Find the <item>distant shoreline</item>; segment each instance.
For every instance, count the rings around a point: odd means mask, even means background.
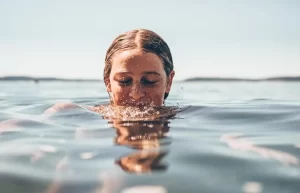
[[[240,78],[236,78],[212,77],[197,77],[189,78],[179,81],[180,82],[215,82],[219,81],[226,82],[252,82],[273,81],[284,81],[291,82],[300,81],[300,76],[277,76],[279,77],[274,77],[255,79]],[[37,82],[44,81],[42,82],[48,81],[46,82],[53,81],[76,82],[96,82],[103,81],[100,79],[70,79],[66,78],[48,77],[40,77],[20,76],[2,76],[4,77],[0,77],[0,81],[30,81]]]
[[[232,78],[214,77],[197,77],[185,79],[184,82],[192,82],[209,81],[218,81],[235,82],[242,82],[240,81],[249,82],[254,82],[271,81],[289,81],[287,82],[296,81],[300,81],[300,76],[284,76],[280,77],[280,76],[278,77],[260,78],[256,79],[238,78]]]
[[[57,81],[74,82],[97,82],[102,80],[100,79],[69,79],[65,78],[47,77],[39,77],[21,76],[2,76],[4,77],[0,77],[0,81],[32,81],[36,82],[45,81]]]

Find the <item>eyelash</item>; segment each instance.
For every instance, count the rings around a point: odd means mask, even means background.
[[[158,81],[150,81],[146,79],[142,79],[142,84],[145,85],[152,85],[156,83]]]
[[[150,81],[146,79],[142,79],[142,81],[141,79],[142,85],[147,86],[152,86],[157,82],[159,81]],[[127,80],[117,81],[121,84],[119,85],[125,86],[129,86],[127,85],[131,84],[132,80],[130,79]]]
[[[131,82],[130,78],[129,80],[126,80],[118,81],[120,84],[126,86],[130,84]]]

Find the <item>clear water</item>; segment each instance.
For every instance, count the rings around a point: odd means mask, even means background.
[[[177,105],[190,108],[180,113],[174,118],[160,122],[112,123],[95,113],[83,110],[76,110],[46,118],[41,116],[44,111],[57,102],[68,101],[81,105],[94,105],[108,102],[108,96],[102,82],[41,82],[37,84],[30,82],[0,82],[0,121],[3,121],[0,131],[0,192],[7,193],[77,193],[154,192],[187,193],[192,192],[221,193],[258,193],[300,193],[300,83],[284,82],[255,83],[247,82],[228,83],[224,82],[197,82],[189,83],[175,82],[166,105]],[[19,124],[9,128],[6,119],[20,120]]]

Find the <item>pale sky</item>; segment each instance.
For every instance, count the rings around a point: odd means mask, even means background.
[[[135,0],[106,0],[0,0],[0,76],[13,75],[54,76],[66,78],[93,78],[102,79],[105,53],[110,44],[116,36],[123,32],[137,28],[145,28],[155,31],[165,39],[171,49],[176,73],[175,79],[179,80],[193,76],[203,76],[242,77],[255,78],[268,76],[287,75],[293,76],[300,75],[300,0],[186,0],[182,1],[168,0],[153,0],[149,1]]]

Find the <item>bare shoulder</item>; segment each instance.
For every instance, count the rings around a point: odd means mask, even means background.
[[[51,115],[64,110],[80,108],[81,109],[86,109],[94,112],[98,112],[99,107],[97,106],[83,106],[70,102],[60,102],[53,105],[53,106],[49,108],[44,111],[44,115]]]
[[[99,112],[98,107],[90,106],[81,106],[81,105],[70,102],[59,102],[50,107],[51,108],[46,109],[42,115],[45,119],[46,118],[50,117],[56,113],[66,110],[71,109],[82,109],[95,112]],[[1,121],[0,124],[0,134],[8,130],[10,131],[17,128],[19,126],[23,124],[21,123],[27,122],[32,120],[20,119],[8,119],[10,120]]]
[[[44,111],[44,114],[52,114],[60,111],[65,109],[72,108],[76,108],[77,106],[76,104],[69,102],[60,102],[58,103],[57,103],[52,106]]]
[[[18,122],[18,120],[14,120],[10,119],[11,120],[8,120],[0,122],[0,136],[2,132],[17,130],[20,130],[17,128]]]
[[[101,112],[104,106],[102,105],[99,105],[95,106],[86,106],[84,107],[91,111],[99,113],[100,112]]]

